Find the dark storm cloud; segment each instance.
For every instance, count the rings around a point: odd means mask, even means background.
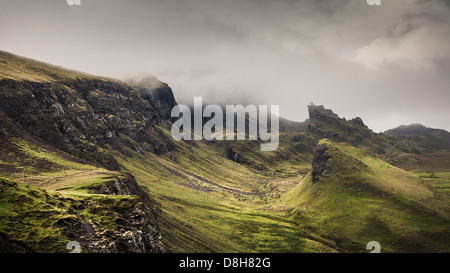
[[[117,77],[123,79],[152,74],[171,85],[180,103],[192,103],[194,96],[201,96],[212,103],[235,103],[239,101],[266,104],[280,104],[281,116],[296,120],[307,119],[306,105],[312,101],[321,104],[348,118],[360,115],[371,128],[377,131],[385,130],[398,125],[419,122],[429,126],[450,129],[450,72],[450,23],[449,1],[429,0],[382,0],[382,6],[369,7],[364,0],[312,0],[306,1],[284,0],[156,0],[152,1],[82,0],[81,7],[69,7],[64,0],[40,1],[1,1],[0,6],[0,49],[95,74]]]

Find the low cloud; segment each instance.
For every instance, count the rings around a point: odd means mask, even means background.
[[[382,131],[403,124],[418,122],[450,130],[450,91],[450,59],[450,9],[447,1],[433,0],[406,0],[382,1],[382,6],[368,6],[365,0],[244,0],[163,0],[141,1],[105,0],[83,1],[80,7],[70,7],[63,1],[44,0],[40,1],[3,1],[0,5],[0,21],[1,49],[40,60],[91,73],[123,79],[150,74],[154,75],[171,86],[178,101],[189,105],[195,96],[201,96],[210,103],[221,104],[251,103],[256,104],[279,104],[281,117],[301,121],[308,117],[306,105],[312,102],[322,104],[348,119],[359,115],[373,130]]]
[[[391,32],[386,33],[386,37],[381,37],[374,40],[368,44],[357,49],[353,61],[361,64],[371,69],[378,69],[385,65],[390,66],[399,66],[405,69],[434,69],[436,62],[449,61],[450,57],[450,34],[449,29],[450,23],[448,13],[437,12],[434,16],[429,13],[414,16],[410,15],[404,15],[405,18],[396,25]]]

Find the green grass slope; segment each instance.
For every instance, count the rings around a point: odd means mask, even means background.
[[[93,252],[160,251],[159,243],[151,241],[159,236],[158,232],[148,227],[157,225],[149,211],[154,209],[152,204],[147,203],[137,192],[132,192],[134,179],[129,175],[100,168],[87,164],[51,146],[29,136],[8,138],[1,136],[0,142],[0,252],[69,252],[66,248],[69,241],[78,241],[81,245],[81,252]],[[154,238],[146,238],[147,243],[134,245],[123,241],[132,241],[136,239],[135,231],[149,229],[147,235]],[[142,226],[139,221],[148,221]],[[136,224],[131,219],[138,219]]]
[[[303,230],[328,238],[337,243],[337,248],[342,251],[365,251],[366,244],[371,241],[379,241],[384,252],[432,252],[437,251],[448,252],[450,240],[450,224],[449,199],[447,195],[435,190],[418,176],[412,174],[388,164],[371,156],[365,152],[347,144],[337,143],[324,139],[319,142],[322,157],[314,160],[321,161],[322,167],[316,166],[321,172],[316,179],[312,178],[314,171],[306,176],[297,186],[283,196],[283,201],[295,207],[291,215]]]
[[[78,223],[90,226],[94,233],[99,232],[115,231],[123,228],[120,224],[120,210],[137,204],[140,200],[134,196],[109,196],[90,194],[66,194],[46,191],[37,187],[18,182],[14,182],[4,178],[0,178],[1,189],[0,194],[0,234],[10,242],[16,242],[16,246],[11,248],[10,244],[0,243],[0,252],[68,252],[66,245],[73,240],[79,241],[83,252],[88,251],[84,247],[89,236],[95,236],[89,233],[86,237],[75,235],[84,230],[76,228]]]
[[[156,202],[164,247],[170,252],[366,252],[365,245],[370,241],[380,241],[383,251],[402,252],[428,252],[449,251],[449,210],[450,198],[449,153],[442,141],[434,136],[412,136],[400,137],[374,133],[358,118],[346,121],[322,106],[309,106],[310,118],[301,124],[280,119],[280,143],[278,151],[261,152],[259,141],[174,141],[170,134],[170,111],[176,103],[171,90],[167,85],[150,78],[145,82],[123,82],[84,74],[5,53],[0,51],[0,173],[2,184],[0,195],[0,240],[7,238],[21,251],[60,252],[64,250],[68,227],[77,224],[78,229],[68,229],[73,234],[81,231],[89,250],[95,250],[95,244],[108,237],[120,236],[134,233],[126,219],[134,219],[129,210],[142,208],[138,197],[119,194],[113,197],[101,193],[105,191],[114,193],[115,185],[131,178],[123,172],[131,173],[139,184]],[[109,250],[136,251],[133,247]]]
[[[149,153],[140,154],[130,151],[134,155],[129,157],[118,156],[118,160],[125,170],[132,173],[143,188],[148,190],[155,201],[159,203],[158,209],[163,243],[168,252],[334,252],[335,250],[314,239],[302,237],[293,221],[287,217],[287,213],[283,206],[275,206],[279,200],[279,190],[272,190],[270,186],[297,179],[300,174],[298,169],[294,170],[293,165],[287,164],[285,170],[268,175],[267,172],[257,172],[251,167],[233,161],[226,157],[226,147],[214,147],[210,144],[199,142],[192,146],[187,143],[179,142],[175,153],[170,156],[159,156]]]

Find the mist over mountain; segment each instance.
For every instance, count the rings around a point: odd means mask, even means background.
[[[450,9],[447,1],[398,0],[388,1],[379,6],[369,6],[365,0],[344,1],[340,0],[314,1],[281,0],[276,2],[255,0],[238,1],[204,0],[187,1],[173,0],[134,1],[112,0],[85,1],[81,6],[71,7],[64,1],[3,1],[0,7],[2,50],[94,74],[122,79],[151,74],[168,83],[175,92],[176,101],[182,104],[192,103],[192,97],[200,96],[211,104],[266,104],[280,105],[281,116],[290,120],[301,122],[308,118],[308,111],[303,107],[311,101],[326,105],[344,118],[361,117],[369,128],[378,133],[403,124],[420,123],[435,128],[450,130],[449,94],[450,48]]]

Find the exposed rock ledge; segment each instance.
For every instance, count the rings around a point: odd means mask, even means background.
[[[69,233],[73,232],[85,237],[87,236],[90,240],[85,240],[85,245],[87,252],[110,252],[115,253],[119,252],[144,253],[156,253],[165,252],[164,248],[161,242],[161,235],[158,226],[158,216],[153,208],[153,204],[148,194],[141,189],[131,174],[124,174],[90,189],[92,193],[111,195],[133,195],[138,197],[137,202],[129,205],[122,206],[115,211],[120,215],[116,222],[120,227],[119,231],[106,230],[99,227],[92,226],[91,223],[75,223],[75,226],[78,230],[70,228],[66,229]],[[82,234],[78,231],[82,231]]]
[[[8,213],[0,217],[6,227],[0,230],[0,252],[12,253],[21,252],[68,252],[65,245],[71,241],[77,241],[81,247],[81,252],[96,253],[155,253],[166,252],[161,242],[161,235],[157,224],[158,219],[150,197],[140,188],[131,174],[121,174],[107,182],[86,188],[92,193],[112,195],[125,195],[114,198],[95,194],[85,197],[75,197],[55,193],[51,193],[41,189],[5,179],[0,179],[1,190],[0,197],[4,203],[12,202],[15,204]],[[7,226],[23,225],[23,230],[35,229],[37,224],[45,233],[48,229],[48,234],[44,234],[40,237],[31,237],[25,236],[17,230],[9,230]],[[63,236],[48,236],[59,232]],[[28,223],[33,224],[27,228]],[[35,204],[40,204],[36,208]]]
[[[319,182],[323,177],[327,169],[326,163],[330,157],[331,156],[327,155],[328,148],[325,144],[321,144],[317,143],[316,150],[312,164],[312,182],[315,183]]]

